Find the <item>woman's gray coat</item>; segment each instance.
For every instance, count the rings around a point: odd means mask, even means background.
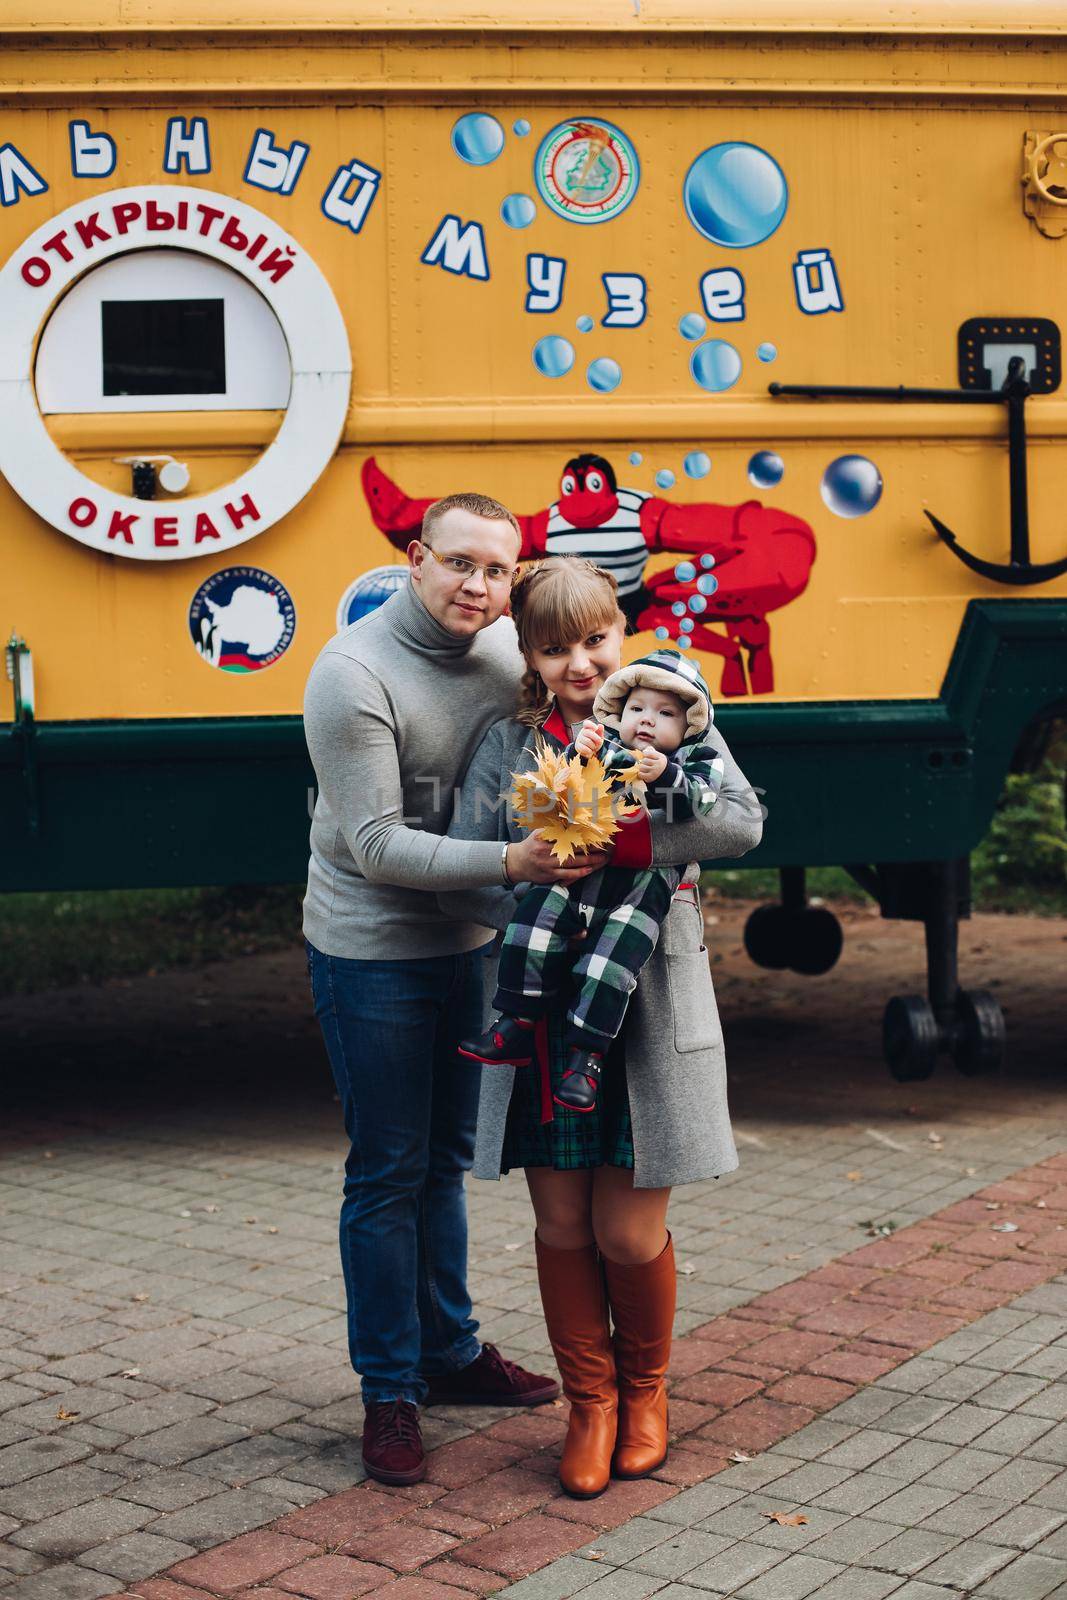
[[[635,1152],[634,1186],[644,1188],[673,1186],[731,1172],[738,1164],[728,1111],[723,1039],[703,932],[698,890],[694,888],[676,894],[653,955],[639,977],[626,1020],[626,1070]],[[704,815],[670,823],[662,814],[651,813],[653,867],[740,857],[760,843],[763,811],[716,727],[714,741],[725,759],[725,775],[717,801]],[[490,727],[467,769],[449,831],[452,836],[470,839],[521,839],[506,802],[512,787],[512,773],[534,767],[537,733],[513,720],[502,720]],[[497,1179],[515,1068],[495,1067],[483,1069],[474,1168],[475,1177]],[[438,901],[450,915],[494,929],[504,929],[510,919],[517,893],[502,887],[442,893]],[[485,961],[487,1002],[495,991],[495,955]]]

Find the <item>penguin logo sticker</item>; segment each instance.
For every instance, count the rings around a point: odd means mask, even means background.
[[[636,152],[629,138],[615,125],[598,118],[571,119],[552,128],[540,144],[534,163],[535,182],[543,200],[556,214],[574,223],[591,224],[608,221],[619,215],[632,201],[639,186],[640,168]]]
[[[277,578],[258,568],[243,566],[224,569],[211,575],[197,589],[189,608],[189,629],[195,649],[206,663],[225,672],[244,674],[259,671],[273,664],[284,654],[292,640],[296,624],[295,608],[287,590]]]

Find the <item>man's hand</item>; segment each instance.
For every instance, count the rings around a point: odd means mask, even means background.
[[[607,864],[610,859],[610,851],[586,852],[573,858],[565,865],[561,865],[552,853],[551,844],[537,829],[521,842],[509,844],[507,855],[507,873],[513,883],[526,882],[540,884],[559,883],[564,886],[574,883]]]
[[[665,770],[667,765],[667,756],[662,752],[648,747],[638,756],[638,775],[641,781],[648,782],[653,782],[659,778]]]
[[[580,756],[588,758],[596,755],[600,749],[604,739],[604,730],[602,725],[598,723],[592,718],[586,718],[575,740],[575,748]]]

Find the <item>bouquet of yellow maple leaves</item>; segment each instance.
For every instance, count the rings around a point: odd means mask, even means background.
[[[552,855],[563,865],[578,853],[606,845],[619,830],[621,816],[634,815],[634,808],[616,813],[612,795],[639,777],[636,755],[632,768],[613,769],[610,778],[597,756],[568,758],[542,741],[536,749],[537,764],[533,771],[515,774],[511,800],[518,825],[530,831],[537,829],[550,842]]]

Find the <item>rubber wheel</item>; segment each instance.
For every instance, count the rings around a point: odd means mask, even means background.
[[[782,905],[768,904],[755,909],[747,919],[744,931],[744,945],[749,956],[757,966],[774,970],[784,969],[789,966],[792,946],[791,929],[791,916]]]
[[[986,990],[967,991],[960,990],[956,1002],[957,1025],[952,1054],[957,1069],[968,1077],[997,1071],[1002,1064],[1006,1030],[1002,1011],[996,997]]]
[[[821,975],[831,970],[840,957],[843,946],[843,933],[839,920],[829,909],[818,907],[806,907],[802,912],[794,914],[794,924],[791,932],[789,965],[796,973],[806,975]]]
[[[883,1018],[883,1054],[894,1078],[902,1082],[925,1080],[932,1075],[936,1062],[939,1040],[937,1022],[929,1002],[919,994],[892,997],[887,1004]]]

